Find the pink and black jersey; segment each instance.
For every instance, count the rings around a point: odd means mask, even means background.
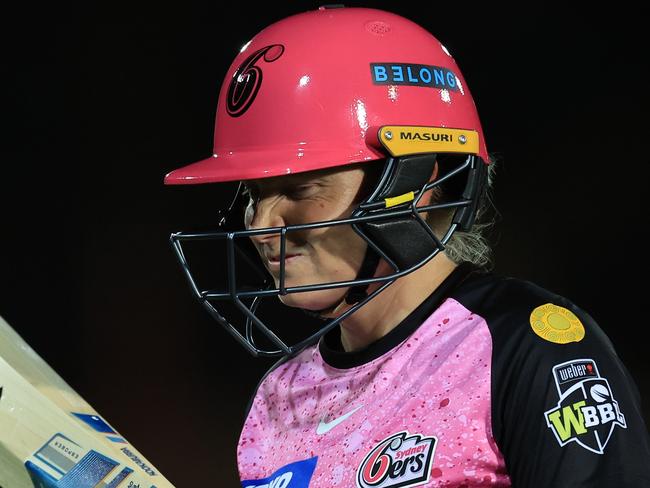
[[[319,343],[275,364],[260,382],[249,406],[237,449],[238,466],[243,488],[313,488],[498,487],[650,487],[650,442],[641,412],[638,389],[604,333],[587,313],[565,298],[526,281],[484,272],[464,262],[419,306],[393,330],[361,351],[343,352],[338,327],[322,337]]]

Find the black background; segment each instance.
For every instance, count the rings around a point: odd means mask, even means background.
[[[2,147],[1,196],[0,313],[48,363],[177,486],[238,486],[235,450],[246,402],[272,360],[254,360],[206,315],[193,298],[167,241],[170,232],[213,221],[224,194],[212,186],[173,188],[161,185],[165,172],[211,154],[214,117],[219,86],[235,54],[259,29],[285,16],[319,6],[312,2],[254,6],[240,2],[203,9],[186,5],[165,9],[88,12],[79,22],[55,18],[46,23],[17,22],[3,33],[4,134]],[[367,6],[387,9],[416,21],[436,35],[454,56],[475,98],[490,152],[502,159],[495,190],[501,217],[494,237],[496,271],[531,280],[569,298],[589,312],[610,337],[641,389],[646,420],[650,418],[650,390],[646,338],[648,150],[646,39],[634,9],[620,3],[602,10],[571,11],[559,6],[475,7],[459,3],[347,2],[347,6]]]

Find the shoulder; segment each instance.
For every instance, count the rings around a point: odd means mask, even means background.
[[[497,444],[504,455],[514,485],[543,487],[557,486],[561,482],[575,487],[599,474],[603,481],[592,486],[608,486],[615,473],[622,480],[647,475],[648,438],[641,412],[639,391],[630,374],[618,356],[612,343],[592,316],[571,300],[530,281],[487,273],[472,273],[451,297],[484,319],[492,339],[491,383],[492,431]],[[555,471],[543,471],[525,453],[541,452]],[[633,486],[624,481],[619,486]],[[625,459],[625,469],[619,467]]]
[[[283,356],[268,368],[266,372],[259,381],[252,392],[245,410],[244,420],[248,417],[255,401],[265,399],[269,393],[274,394],[277,390],[276,383],[287,375],[291,376],[296,370],[307,366],[313,362],[314,351],[316,346],[313,345],[304,347],[297,355],[291,356]]]
[[[537,395],[539,400],[557,389],[556,381],[561,370],[572,365],[587,365],[605,376],[609,375],[624,380],[619,387],[629,389],[634,397],[638,399],[638,390],[617,354],[614,346],[600,326],[588,312],[568,298],[527,280],[489,273],[473,273],[454,296],[463,306],[484,319],[492,339],[492,378],[494,398],[499,399],[513,388],[521,388],[527,391],[527,397],[533,401]]]
[[[494,346],[497,350],[526,347],[526,354],[537,351],[547,357],[552,357],[556,351],[560,357],[568,353],[589,350],[600,350],[608,354],[614,354],[614,349],[612,343],[590,314],[570,299],[528,280],[479,271],[471,274],[452,296],[466,308],[484,319],[491,333]],[[507,351],[512,359],[515,351]]]

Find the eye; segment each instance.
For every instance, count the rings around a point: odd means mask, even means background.
[[[289,198],[296,199],[306,198],[313,195],[315,191],[316,185],[312,184],[306,184],[300,185],[289,189],[286,193]]]

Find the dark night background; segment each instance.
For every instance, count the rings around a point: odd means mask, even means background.
[[[76,23],[52,18],[46,25],[14,23],[14,29],[4,30],[2,71],[5,125],[3,132],[0,215],[2,237],[0,313],[46,361],[163,473],[175,486],[238,486],[234,451],[248,398],[272,360],[253,360],[194,300],[168,243],[169,233],[213,222],[224,194],[213,186],[163,188],[164,173],[211,154],[214,116],[220,84],[236,52],[261,28],[289,14],[315,8],[322,3],[304,2],[256,6],[240,2],[203,9],[174,6],[171,10],[93,12]],[[602,11],[574,11],[529,4],[523,9],[446,3],[347,2],[346,5],[384,8],[414,20],[437,36],[455,58],[477,103],[489,150],[501,159],[495,191],[501,217],[493,239],[497,272],[528,279],[569,298],[589,312],[611,339],[640,387],[646,419],[650,419],[650,389],[645,307],[648,303],[646,243],[648,177],[647,42],[633,10],[619,3]]]

